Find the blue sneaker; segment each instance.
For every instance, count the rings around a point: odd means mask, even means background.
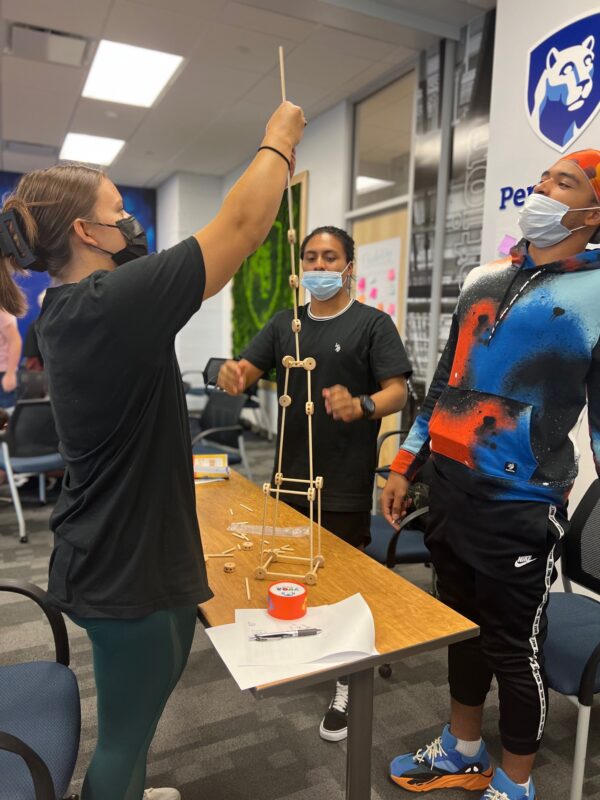
[[[530,783],[529,793],[526,792],[521,785],[513,782],[501,768],[497,768],[490,784],[482,796],[480,800],[535,800],[535,790],[532,779]]]
[[[446,725],[441,736],[415,753],[408,753],[397,757],[390,763],[390,779],[404,789],[415,792],[424,792],[436,789],[455,788],[480,791],[489,785],[493,774],[488,753],[483,741],[477,754],[472,757],[465,757],[455,749],[457,739],[450,733],[449,725]]]

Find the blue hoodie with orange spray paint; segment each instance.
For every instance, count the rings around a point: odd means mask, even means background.
[[[589,250],[564,260],[538,266],[529,258],[524,240],[511,250],[511,257],[476,268],[468,276],[453,317],[450,335],[422,409],[391,467],[411,480],[431,454],[449,479],[463,491],[497,500],[529,500],[564,505],[576,476],[578,455],[575,440],[587,399],[591,441],[596,468],[600,475],[600,250]]]

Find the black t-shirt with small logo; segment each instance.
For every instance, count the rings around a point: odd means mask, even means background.
[[[192,237],[165,251],[137,259],[112,271],[97,271],[80,282],[48,289],[36,329],[49,380],[50,395],[66,469],[62,491],[50,521],[56,540],[51,560],[48,592],[52,602],[78,617],[138,618],[159,610],[200,603],[210,598],[197,521],[188,417],[181,377],[174,349],[175,335],[200,307],[205,285],[204,261],[197,241]]]
[[[388,314],[355,301],[345,311],[333,317],[316,319],[309,314],[309,305],[299,308],[299,318],[302,326],[300,334],[300,358],[313,357],[317,366],[311,373],[311,392],[315,407],[312,421],[314,476],[323,476],[322,508],[332,511],[365,511],[370,509],[376,457],[376,442],[380,424],[379,420],[360,420],[350,423],[335,420],[326,412],[321,390],[337,384],[345,386],[353,397],[363,394],[371,395],[378,391],[382,380],[411,373],[411,366],[396,327]],[[307,381],[305,369],[293,368],[290,372],[288,391],[293,403],[286,409],[286,418],[282,473],[286,478],[307,479],[309,470],[308,449],[308,424],[305,406],[307,399]],[[284,393],[285,369],[281,362],[285,355],[296,356],[294,335],[291,329],[293,310],[285,310],[275,315],[240,355],[265,372],[276,369],[278,397]],[[308,506],[307,498],[289,494],[288,499],[298,505]],[[284,488],[299,489],[299,484],[284,483]],[[281,430],[281,406],[277,429]]]

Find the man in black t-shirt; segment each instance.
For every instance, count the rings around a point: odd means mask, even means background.
[[[323,476],[322,505],[322,525],[358,548],[370,542],[370,511],[376,460],[376,442],[381,418],[402,409],[406,401],[406,377],[410,375],[411,367],[396,327],[389,315],[353,300],[348,291],[354,265],[354,242],[345,231],[332,227],[317,228],[304,241],[300,250],[303,269],[302,285],[311,293],[311,301],[297,311],[301,322],[300,357],[315,357],[316,367],[312,373],[312,395],[315,405],[313,419],[313,475]],[[229,360],[220,369],[217,384],[231,394],[239,394],[273,368],[277,370],[278,396],[284,393],[285,369],[282,364],[283,356],[295,354],[295,337],[292,331],[293,309],[278,312],[250,343],[238,361]],[[307,478],[309,474],[308,428],[305,407],[307,399],[307,383],[305,370],[291,369],[287,392],[293,403],[287,408],[282,469],[284,478]],[[339,682],[335,697],[321,725],[320,731],[322,738],[338,741],[347,735],[347,683]],[[299,496],[292,506],[304,513],[308,512],[308,499]],[[281,432],[281,411],[279,407],[278,440]],[[282,488],[298,488],[284,481]]]

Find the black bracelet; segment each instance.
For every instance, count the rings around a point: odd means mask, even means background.
[[[263,145],[258,148],[257,152],[264,150],[270,150],[278,154],[286,163],[288,167],[288,171],[291,171],[291,162],[282,152],[275,148],[267,145]]]

